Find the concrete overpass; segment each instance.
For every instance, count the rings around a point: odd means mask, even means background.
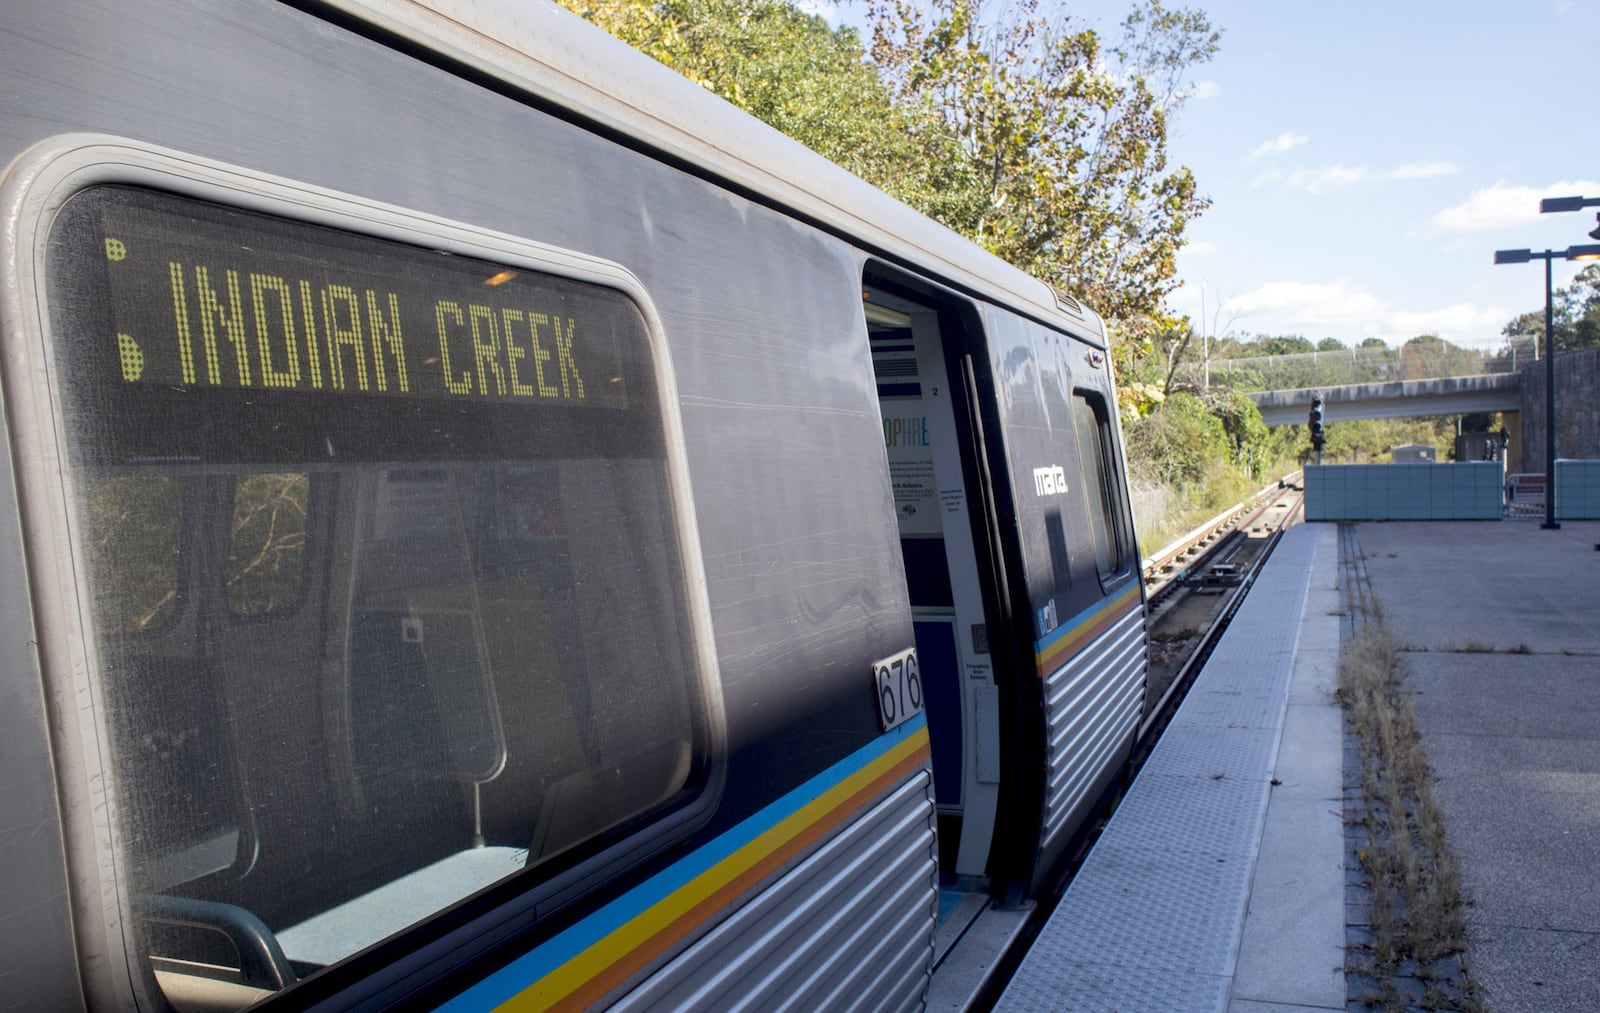
[[[1522,407],[1520,372],[1340,385],[1288,390],[1274,390],[1248,394],[1258,407],[1267,426],[1306,424],[1312,396],[1320,395],[1324,401],[1324,420],[1329,423],[1359,419],[1456,415],[1489,412],[1519,412]]]

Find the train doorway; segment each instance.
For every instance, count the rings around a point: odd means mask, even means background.
[[[965,354],[978,321],[973,309],[870,271],[864,281],[864,305],[928,716],[939,824],[941,881],[947,889],[987,895],[1001,799],[1003,749],[1001,688],[995,654],[1005,636],[1003,623],[994,620],[1005,594],[995,563],[996,547],[978,533],[992,530],[992,494],[980,476],[988,474],[977,418],[970,358]]]

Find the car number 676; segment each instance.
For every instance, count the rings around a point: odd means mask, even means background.
[[[884,731],[890,730],[924,710],[923,692],[915,649],[913,648],[873,664],[881,723]]]

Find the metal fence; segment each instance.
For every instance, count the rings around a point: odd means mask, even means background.
[[[1519,335],[1487,350],[1468,348],[1441,341],[1414,341],[1398,348],[1367,347],[1285,355],[1189,362],[1180,365],[1176,378],[1179,384],[1195,388],[1227,387],[1246,392],[1302,389],[1353,384],[1513,373],[1537,357],[1537,338]]]

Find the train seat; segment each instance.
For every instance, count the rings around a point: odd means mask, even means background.
[[[492,846],[459,851],[275,934],[280,945],[291,961],[324,966],[350,955],[441,910],[523,868],[529,852],[519,848]]]
[[[251,866],[256,852],[254,825],[235,759],[230,722],[213,668],[202,658],[129,654],[115,658],[108,677],[115,682],[117,704],[112,713],[114,749],[118,756],[117,770],[130,772],[118,785],[124,825],[134,829],[138,889],[156,895],[228,869],[241,877]]]

